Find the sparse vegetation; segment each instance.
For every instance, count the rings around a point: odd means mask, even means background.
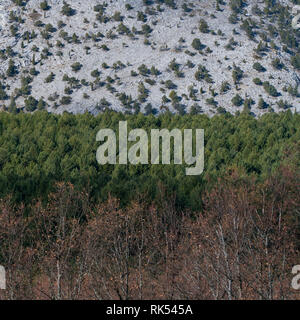
[[[141,7],[118,1],[107,3],[100,3],[92,0],[92,13],[83,2],[80,7],[76,2],[65,1],[61,4],[40,0],[36,8],[28,9],[27,1],[20,1],[21,11],[14,10],[15,1],[7,16],[7,27],[4,31],[5,40],[11,38],[13,45],[3,46],[0,51],[1,66],[0,71],[2,87],[1,91],[3,110],[7,110],[13,97],[13,110],[25,108],[24,100],[34,93],[38,102],[44,96],[52,96],[56,91],[60,98],[42,107],[52,111],[69,105],[58,103],[65,94],[72,98],[75,113],[80,106],[86,105],[88,111],[102,112],[108,108],[116,108],[127,113],[144,112],[147,105],[151,104],[154,114],[168,110],[184,115],[197,102],[205,113],[210,115],[227,111],[234,112],[232,106],[241,106],[254,117],[263,114],[257,106],[260,97],[267,101],[272,99],[265,111],[275,111],[286,110],[281,101],[298,108],[294,101],[298,96],[296,72],[299,68],[299,34],[287,26],[291,19],[284,4],[259,3],[251,7],[251,16],[246,2],[237,0],[211,2],[205,5],[201,2],[194,3],[163,0],[156,1],[144,0]],[[111,105],[99,108],[99,96],[108,96]],[[33,81],[19,85],[25,72],[33,77]],[[252,99],[257,102],[249,106],[248,97],[250,88],[256,92]],[[173,102],[169,97],[171,90],[176,90],[176,98]],[[234,28],[224,28],[220,23],[234,23]],[[60,72],[68,75],[64,85]],[[130,103],[124,98],[123,93],[130,98]],[[180,53],[186,54],[186,60],[181,57]],[[158,105],[157,101],[162,101],[163,105]],[[72,71],[77,77],[71,76]],[[144,88],[139,84],[143,81]],[[77,21],[83,24],[77,26]]]

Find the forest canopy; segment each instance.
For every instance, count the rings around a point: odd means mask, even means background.
[[[12,195],[17,202],[29,202],[33,199],[47,196],[57,182],[70,182],[79,190],[87,189],[93,200],[106,200],[110,195],[119,199],[123,205],[127,204],[139,195],[152,200],[157,198],[157,185],[162,184],[168,194],[176,194],[176,202],[178,206],[199,210],[201,206],[200,194],[203,190],[212,187],[217,178],[232,170],[239,170],[241,177],[253,175],[262,180],[275,171],[286,158],[290,161],[297,161],[296,147],[300,139],[300,115],[289,112],[277,114],[273,113],[267,114],[257,119],[245,114],[234,116],[227,114],[215,116],[211,118],[205,115],[189,115],[179,116],[166,113],[156,117],[152,115],[129,115],[108,111],[95,117],[88,113],[75,115],[68,113],[56,115],[42,111],[31,114],[18,114],[0,113],[0,196]],[[191,177],[185,175],[185,167],[178,165],[98,165],[96,158],[96,151],[100,144],[96,139],[97,132],[104,128],[110,128],[118,132],[118,125],[121,120],[128,120],[128,130],[139,128],[149,131],[156,128],[161,129],[205,129],[205,166],[203,175]],[[294,160],[287,156],[292,151]]]

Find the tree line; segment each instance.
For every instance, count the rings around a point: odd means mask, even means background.
[[[109,111],[95,117],[90,114],[75,115],[67,113],[56,115],[45,112],[38,112],[34,114],[18,114],[0,113],[0,197],[12,194],[14,201],[28,203],[35,198],[47,198],[56,182],[70,182],[79,190],[87,189],[93,201],[106,201],[109,194],[113,197],[120,199],[122,205],[127,205],[140,193],[149,201],[158,198],[157,185],[162,182],[169,194],[176,194],[176,206],[197,210],[201,208],[200,194],[214,185],[215,181],[230,169],[237,169],[245,175],[258,177],[264,179],[277,170],[286,152],[294,149],[299,140],[300,128],[299,114],[292,114],[290,111],[278,114],[272,113],[256,119],[246,114],[235,116],[228,114],[220,115],[210,118],[205,115],[190,115],[180,116],[167,113],[158,116],[128,115]],[[149,135],[150,129],[205,129],[205,164],[204,173],[200,176],[186,176],[184,166],[176,165],[98,165],[95,152],[100,145],[96,140],[97,133],[100,129],[107,128],[113,129],[118,137],[118,125],[121,120],[128,121],[128,131],[137,128],[145,129]]]

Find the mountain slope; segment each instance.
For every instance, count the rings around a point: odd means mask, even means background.
[[[0,102],[3,109],[15,112],[20,108],[29,112],[46,108],[52,112],[68,111],[77,113],[87,111],[97,113],[107,108],[129,112],[157,113],[167,110],[181,114],[188,112],[196,113],[204,112],[210,115],[227,111],[234,113],[242,110],[258,115],[266,112],[287,109],[300,110],[300,103],[298,86],[300,81],[299,31],[291,27],[292,9],[297,1],[244,1],[240,0],[222,1],[174,1],[168,0],[146,1],[70,1],[68,5],[61,0],[43,1],[5,1],[0,6],[1,83]]]

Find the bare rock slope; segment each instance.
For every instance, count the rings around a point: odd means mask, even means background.
[[[292,10],[297,1],[257,1],[228,0],[208,1],[160,0],[70,1],[50,0],[46,1],[30,0],[1,0],[0,7],[0,105],[4,111],[17,112],[20,108],[27,112],[43,109],[53,112],[67,111],[77,113],[88,111],[95,114],[109,108],[131,113],[135,112],[156,113],[168,110],[181,114],[188,112],[214,114],[228,111],[233,113],[245,111],[257,115],[267,112],[290,109],[300,111],[299,88],[300,50],[299,39],[300,31],[291,28]]]

